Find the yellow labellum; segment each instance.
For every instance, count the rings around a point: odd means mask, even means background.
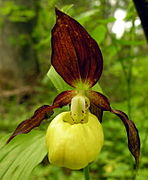
[[[97,117],[89,112],[88,115],[88,122],[84,123],[80,123],[74,124],[68,123],[71,121],[71,117],[70,112],[63,112],[54,118],[50,124],[47,131],[46,137],[46,141],[48,152],[48,156],[50,163],[51,163],[58,166],[70,168],[68,169],[79,169],[83,168],[89,164],[91,162],[95,160],[101,149],[103,144],[104,138],[102,127]]]

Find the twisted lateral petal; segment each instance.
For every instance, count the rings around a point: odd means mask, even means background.
[[[128,146],[130,151],[133,155],[135,159],[136,163],[136,168],[138,167],[140,154],[140,139],[138,131],[133,121],[129,120],[127,115],[123,112],[118,110],[111,110],[111,112],[115,114],[119,117],[120,117],[120,118],[125,126],[127,132],[128,140]]]
[[[73,90],[69,91],[65,91],[58,95],[55,99],[53,103],[54,104],[50,106],[48,105],[44,105],[39,108],[35,111],[33,116],[29,119],[22,121],[17,127],[13,133],[7,141],[8,144],[15,136],[16,136],[20,134],[26,133],[30,132],[33,128],[38,127],[44,119],[49,118],[53,113],[53,109],[64,106],[70,103],[72,98],[75,94],[75,91],[71,91]]]
[[[136,162],[136,168],[138,167],[140,154],[140,140],[139,136],[138,131],[133,121],[129,120],[128,116],[123,112],[118,110],[115,110],[111,109],[108,99],[103,95],[100,93],[93,91],[88,91],[87,96],[89,97],[91,104],[96,106],[105,111],[110,111],[118,116],[122,121],[125,126],[127,132],[128,142],[128,146],[130,151],[134,157]],[[93,110],[95,110],[94,108]]]
[[[107,98],[108,97],[106,97],[102,94],[98,92],[90,90],[88,91],[87,92],[87,96],[89,99],[92,105],[93,105],[103,110],[104,111],[111,111],[110,103],[109,102]]]
[[[17,135],[30,132],[33,128],[38,127],[42,121],[48,117],[50,117],[53,113],[53,111],[52,110],[56,107],[54,106],[44,105],[42,106],[36,110],[33,116],[29,119],[22,121],[17,127],[13,133],[7,141],[8,144],[16,135]]]
[[[103,60],[101,52],[97,44],[94,39],[92,39],[85,29],[76,21],[74,19],[67,15],[57,9],[56,8],[56,12],[57,18],[56,23],[52,31],[52,55],[51,62],[54,67],[56,70],[68,84],[74,87],[76,87],[78,82],[86,83],[90,87],[92,87],[98,80],[101,75],[103,67]]]

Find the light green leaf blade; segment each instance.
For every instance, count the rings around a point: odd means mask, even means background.
[[[91,10],[86,11],[76,16],[75,19],[78,20],[79,23],[83,25],[91,19],[91,16],[98,12],[99,11],[95,9],[91,9]]]
[[[93,38],[97,41],[98,44],[102,43],[104,41],[105,37],[107,31],[106,26],[102,25],[97,26],[94,30],[93,30],[91,34]]]
[[[65,13],[66,13],[75,5],[73,4],[70,4],[63,6],[61,10],[62,11]]]
[[[62,78],[55,70],[53,66],[51,66],[47,74],[47,75],[59,93],[60,92],[67,90],[74,89],[66,83]]]
[[[37,130],[32,131],[32,132],[15,137],[9,144],[5,144],[7,139],[8,139],[8,136],[1,139],[0,148],[0,179],[5,180],[11,179],[12,180],[25,180],[29,179],[29,177],[32,171],[43,159],[46,156],[47,152],[44,139],[45,137],[45,133]]]
[[[103,19],[98,19],[97,22],[99,24],[106,24],[111,23],[116,21],[116,18],[114,17],[111,17]]]
[[[136,45],[139,46],[137,45],[142,45],[146,43],[146,41],[144,40],[138,41],[140,40],[128,40],[120,39],[115,41],[118,42],[116,43],[123,45],[134,45],[132,46]]]
[[[94,87],[92,87],[92,90],[103,93],[101,86],[100,87],[99,83],[96,83]]]

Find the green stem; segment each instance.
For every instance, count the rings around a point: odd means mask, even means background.
[[[127,91],[128,95],[127,99],[128,103],[127,101],[128,105],[128,113],[129,119],[132,119],[131,115],[131,111],[132,105],[131,106],[132,94],[132,86],[131,88],[132,82],[132,71],[133,61],[131,58],[129,61],[129,69],[127,81]]]
[[[83,169],[85,178],[85,180],[90,180],[89,169],[89,165],[87,166]]]

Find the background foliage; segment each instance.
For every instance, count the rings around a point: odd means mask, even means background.
[[[100,84],[104,92],[110,99],[112,107],[125,111],[138,127],[141,139],[141,161],[138,174],[135,180],[146,180],[148,177],[147,167],[148,169],[148,158],[147,154],[148,144],[147,140],[148,132],[148,114],[147,110],[148,104],[147,100],[148,96],[147,71],[148,64],[147,57],[147,46],[141,25],[137,23],[138,17],[132,2],[128,0],[123,1],[109,0],[92,0],[77,1],[71,0],[38,0],[29,8],[23,5],[11,0],[4,3],[0,7],[0,28],[3,28],[5,22],[8,21],[12,23],[27,23],[33,20],[32,31],[28,34],[19,34],[17,39],[9,39],[18,46],[25,46],[31,39],[31,44],[36,54],[40,70],[38,80],[33,87],[29,85],[29,90],[24,92],[19,88],[15,90],[9,87],[0,93],[0,142],[4,141],[3,137],[14,130],[17,124],[32,115],[35,109],[44,104],[51,104],[53,99],[56,95],[57,91],[49,79],[46,74],[50,66],[50,57],[51,51],[50,46],[51,30],[55,21],[54,7],[56,6],[73,17],[81,23],[98,43],[102,51],[104,59],[104,71],[100,81]],[[134,179],[133,170],[133,160],[127,148],[126,133],[119,119],[109,113],[105,112],[103,119],[103,125],[105,136],[105,142],[103,150],[97,159],[90,167],[92,180],[96,180],[100,179],[105,180],[130,180]],[[40,164],[34,168],[29,179],[42,180],[73,180],[77,178],[79,180],[83,179],[82,171],[73,171],[63,168],[59,168],[48,164],[47,158],[45,158]],[[120,30],[120,21],[124,23],[123,34],[114,33],[115,23]],[[116,14],[121,10],[125,13],[123,19],[119,20]],[[38,129],[45,131],[49,122],[43,123]],[[56,114],[63,110],[56,110],[55,113]]]

